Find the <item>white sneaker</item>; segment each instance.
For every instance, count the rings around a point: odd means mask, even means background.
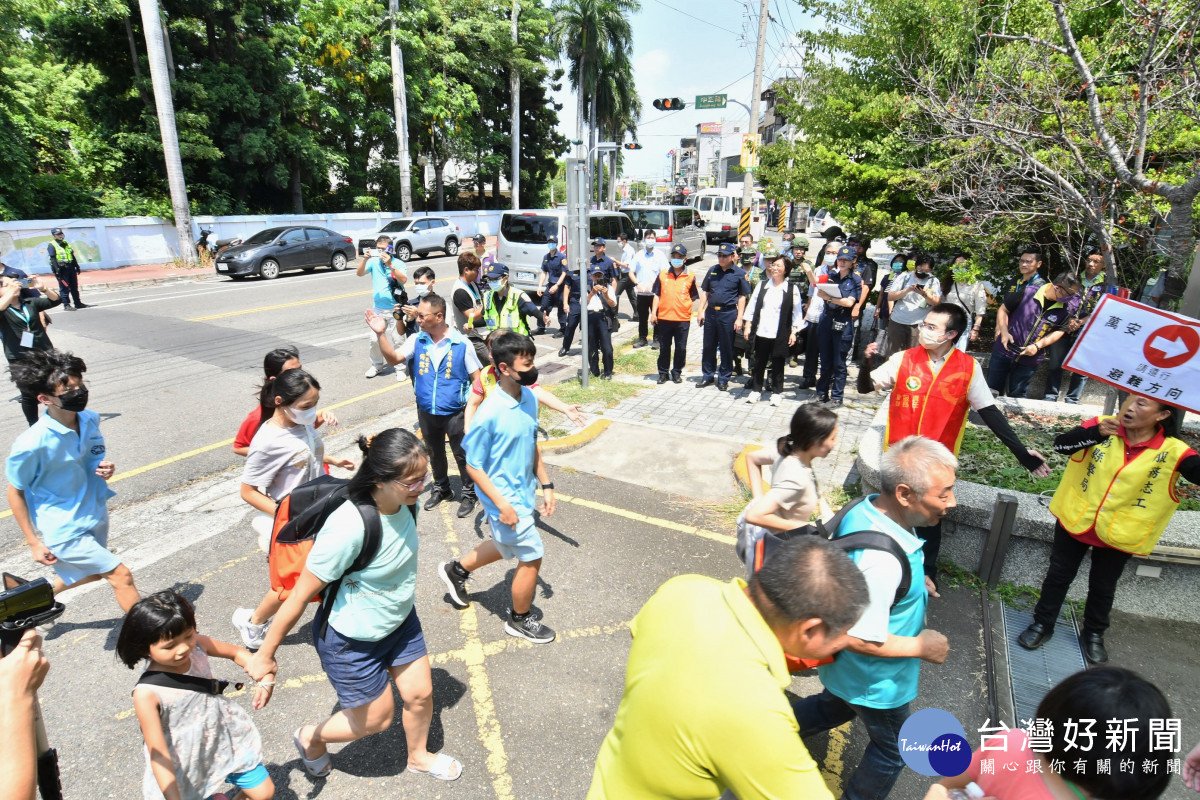
[[[403,366],[397,366],[395,372],[395,380],[400,383],[406,382],[409,378],[407,371]]]
[[[249,649],[255,650],[262,646],[265,639],[265,635],[271,624],[270,620],[258,626],[250,622],[254,609],[244,608],[235,609],[232,619],[232,623],[239,633],[245,646]]]
[[[365,373],[365,377],[369,379],[375,377],[379,374],[380,370],[377,366],[370,366]]]
[[[759,394],[750,390],[747,390],[747,395],[744,401],[748,404],[755,404],[760,400]]]
[[[772,393],[770,396],[770,405],[778,407],[781,403],[782,396],[778,393]]]

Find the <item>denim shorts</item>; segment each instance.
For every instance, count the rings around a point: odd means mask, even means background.
[[[120,566],[121,560],[106,548],[109,525],[105,522],[88,532],[48,547],[57,560],[52,566],[59,578],[68,586],[94,575],[105,575]]]
[[[501,522],[498,517],[489,517],[489,523],[492,533],[493,541],[504,560],[515,558],[522,563],[542,559],[544,551],[541,537],[536,527],[533,516],[519,517],[516,526],[508,526]]]
[[[330,625],[325,627],[324,638],[320,634],[323,623],[323,616],[320,611],[315,615],[312,626],[314,641],[323,669],[333,687],[342,709],[350,709],[364,705],[379,697],[388,687],[390,681],[389,668],[414,662],[426,655],[427,651],[420,621],[414,609],[396,630],[379,641],[364,641],[342,636]]]

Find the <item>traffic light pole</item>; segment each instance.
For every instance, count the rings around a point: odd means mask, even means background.
[[[586,390],[589,385],[589,366],[588,362],[589,340],[586,281],[589,224],[588,203],[590,197],[587,160],[578,158],[567,158],[566,163],[567,205],[567,257],[571,280],[576,281],[575,288],[579,292],[580,310],[580,340],[582,351],[581,385]]]

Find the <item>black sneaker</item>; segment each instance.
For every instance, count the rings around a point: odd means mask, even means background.
[[[717,389],[722,392],[728,391],[728,383],[717,383]]]
[[[78,309],[84,309],[92,307],[91,305],[80,302],[81,303],[77,303],[75,307]]]
[[[470,602],[466,586],[467,577],[458,578],[451,562],[441,562],[438,566],[438,575],[446,586],[451,604],[460,610],[468,607]]]
[[[660,349],[660,345],[658,340],[653,340],[650,345],[651,349],[656,351]]]
[[[475,494],[464,494],[461,499],[460,504],[456,513],[457,518],[461,519],[470,516],[474,511],[477,499]]]
[[[664,384],[668,381],[668,377],[665,375],[659,375],[657,380],[657,384],[660,385]]]
[[[436,486],[431,491],[430,495],[423,506],[424,511],[429,511],[445,500],[452,499],[452,493]]]
[[[600,377],[601,380],[608,381],[613,381],[613,373],[603,373]]]
[[[632,345],[634,349],[642,348],[647,346],[648,344],[647,340],[639,338]]]
[[[671,377],[672,382],[676,384],[682,384],[682,379],[681,375],[676,374]]]
[[[549,643],[555,640],[555,632],[534,618],[532,613],[525,615],[524,619],[517,620],[515,614],[510,611],[504,628],[506,633],[517,638],[522,638],[534,643]]]

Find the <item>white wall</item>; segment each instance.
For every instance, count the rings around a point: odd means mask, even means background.
[[[50,229],[62,227],[83,269],[108,269],[132,265],[170,263],[178,256],[175,228],[169,221],[156,217],[125,217],[127,218],[61,219],[0,222],[0,256],[6,264],[31,273],[49,273],[47,246],[51,240]],[[389,221],[403,216],[397,212],[357,212],[336,214],[219,216],[201,215],[193,218],[193,241],[199,238],[201,227],[213,229],[215,238],[245,237],[267,227],[307,223],[331,229],[356,239],[374,233]],[[460,237],[465,240],[479,233],[493,237],[497,233],[501,211],[457,211],[429,214],[449,218],[459,229]],[[413,216],[426,216],[421,211]]]

